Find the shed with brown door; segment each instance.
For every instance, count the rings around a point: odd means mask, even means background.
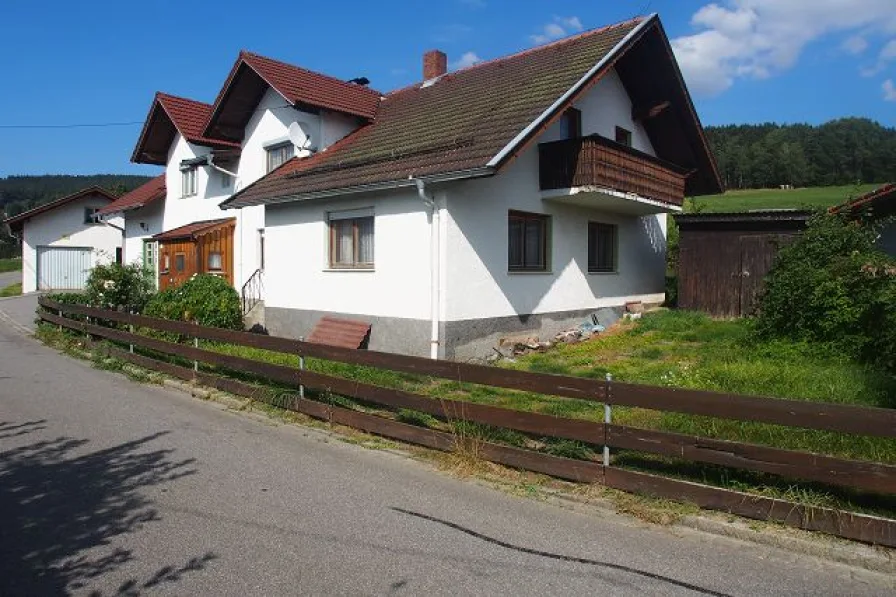
[[[171,286],[179,286],[195,274],[206,273],[222,276],[229,284],[233,285],[233,249],[235,218],[200,221],[163,232],[152,238],[159,243],[159,289],[163,290]]]
[[[743,213],[681,214],[674,216],[679,229],[678,306],[683,309],[700,310],[719,317],[741,317],[752,312],[764,278],[770,269],[780,247],[790,242],[805,229],[811,211],[777,210]]]

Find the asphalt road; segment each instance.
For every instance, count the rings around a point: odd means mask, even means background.
[[[89,364],[63,356],[0,325],[0,595],[293,595],[297,594],[374,595],[885,595],[894,588],[885,577],[795,554],[695,532],[654,527],[614,515],[583,514],[454,479],[406,458],[337,441],[313,430],[261,421],[162,388],[135,384],[120,375],[92,369]]]
[[[21,282],[22,278],[22,274],[21,271],[14,271],[10,272],[0,272],[0,290],[8,286],[17,282]]]

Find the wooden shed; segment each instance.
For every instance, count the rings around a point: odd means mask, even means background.
[[[163,290],[171,286],[178,286],[195,274],[207,273],[223,277],[229,284],[233,285],[233,244],[234,230],[236,222],[235,218],[228,218],[196,222],[161,233],[151,238],[159,243],[159,289]]]
[[[751,313],[765,276],[769,271],[780,246],[789,242],[804,230],[812,212],[792,210],[739,213],[681,214],[674,216],[679,229],[678,306],[683,309],[700,310],[719,317],[740,317]]]

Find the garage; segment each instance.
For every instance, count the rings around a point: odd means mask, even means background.
[[[91,268],[91,247],[73,247],[37,246],[37,290],[80,290],[84,288]]]

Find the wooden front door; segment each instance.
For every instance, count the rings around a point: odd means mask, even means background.
[[[198,257],[197,242],[193,240],[180,240],[182,241],[159,242],[159,289],[164,290],[171,286],[177,286],[182,284],[199,271],[198,266]]]

